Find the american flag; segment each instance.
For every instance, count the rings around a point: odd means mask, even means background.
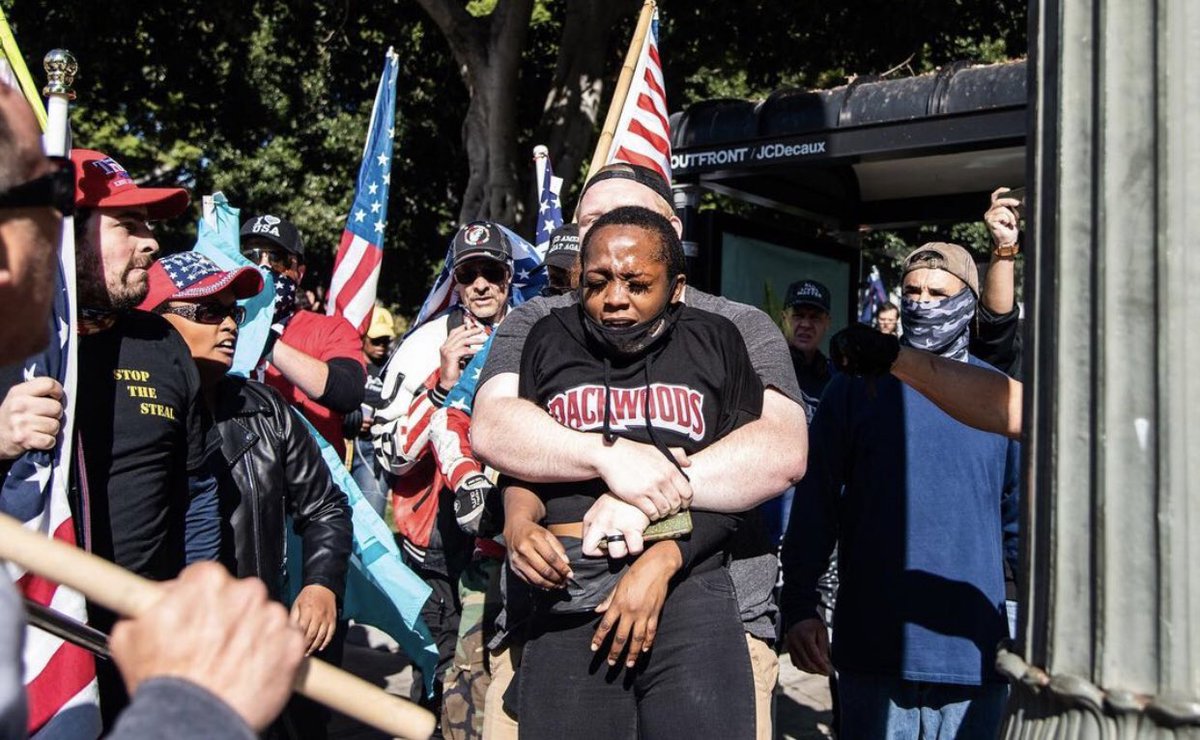
[[[68,256],[60,261],[47,350],[24,361],[24,381],[41,376],[54,377],[63,385],[67,408],[54,452],[29,451],[16,460],[5,477],[0,495],[0,511],[23,521],[26,527],[75,546],[75,526],[69,505],[67,489],[70,466],[73,417],[70,401],[75,395],[77,373],[73,303],[75,279],[72,218],[63,220],[61,254]],[[94,662],[90,653],[40,630],[27,628],[24,655],[25,680],[29,702],[29,732],[42,737],[94,738],[100,734],[100,724]],[[26,572],[10,563],[7,569],[23,596],[83,623],[87,619],[85,600],[79,593]]]
[[[539,201],[535,239],[538,251],[544,256],[548,248],[551,234],[563,224],[561,204],[559,196],[563,182],[561,178],[555,177],[546,146],[538,145],[534,150],[535,177],[539,187]]]
[[[671,153],[667,103],[658,46],[659,16],[655,8],[649,32],[645,38],[609,151],[607,163],[622,162],[644,166],[659,172],[667,181],[671,183]]]
[[[389,48],[374,104],[354,199],[336,257],[328,298],[328,314],[344,317],[364,335],[367,330],[373,310],[379,276],[386,219],[394,133],[396,84],[398,69],[398,55]]]

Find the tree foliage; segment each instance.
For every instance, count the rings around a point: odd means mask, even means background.
[[[462,219],[489,216],[530,232],[526,217],[533,199],[531,149],[547,143],[557,172],[567,180],[567,205],[573,202],[634,23],[640,0],[236,0],[180,0],[112,6],[89,0],[57,0],[53,3],[0,0],[36,77],[45,50],[68,47],[81,63],[73,121],[76,144],[108,151],[146,182],[183,184],[198,195],[221,189],[245,214],[272,211],[296,221],[307,239],[314,280],[325,279],[349,207],[373,97],[387,47],[393,45],[401,58],[396,136],[381,297],[408,312],[421,302],[455,225]],[[994,61],[1025,53],[1025,8],[986,0],[856,0],[740,0],[736,2],[661,0],[661,44],[671,110],[711,97],[761,97],[782,86],[824,87],[844,83],[851,74],[910,74],[959,59]],[[193,223],[162,224],[159,232],[167,248],[187,248],[194,237]]]

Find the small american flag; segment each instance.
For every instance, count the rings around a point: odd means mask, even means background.
[[[649,32],[646,35],[614,135],[606,164],[621,162],[643,166],[655,170],[671,183],[671,153],[667,103],[658,46],[659,16],[655,8]]]
[[[534,150],[535,177],[539,187],[539,202],[537,220],[537,228],[535,236],[537,250],[544,256],[548,248],[551,234],[563,224],[560,195],[563,179],[554,176],[547,148],[539,144]]]
[[[398,55],[389,48],[374,104],[354,199],[336,257],[328,299],[328,314],[342,316],[365,335],[372,315],[379,277],[386,218],[394,133],[395,109],[395,92],[398,69]]]

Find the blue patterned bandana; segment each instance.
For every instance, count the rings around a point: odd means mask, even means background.
[[[916,301],[906,298],[902,299],[901,310],[903,333],[900,343],[913,348],[931,352],[950,359],[966,361],[968,353],[970,322],[976,312],[976,297],[970,289],[965,288],[956,295],[935,301]]]

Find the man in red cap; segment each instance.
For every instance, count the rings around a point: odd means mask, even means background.
[[[219,528],[215,480],[203,469],[212,429],[200,397],[200,380],[186,343],[162,317],[135,309],[148,296],[148,270],[160,250],[149,222],[180,216],[190,200],[182,188],[141,188],[116,160],[100,152],[76,148],[71,156],[76,168],[75,226],[79,295],[79,367],[76,412],[78,463],[73,483],[74,507],[83,514],[79,541],[90,550],[138,574],[158,581],[176,577],[186,562],[217,557]],[[102,711],[108,726],[125,701],[123,685],[116,670],[100,665]],[[101,630],[112,626],[112,614],[92,608],[90,621]]]

